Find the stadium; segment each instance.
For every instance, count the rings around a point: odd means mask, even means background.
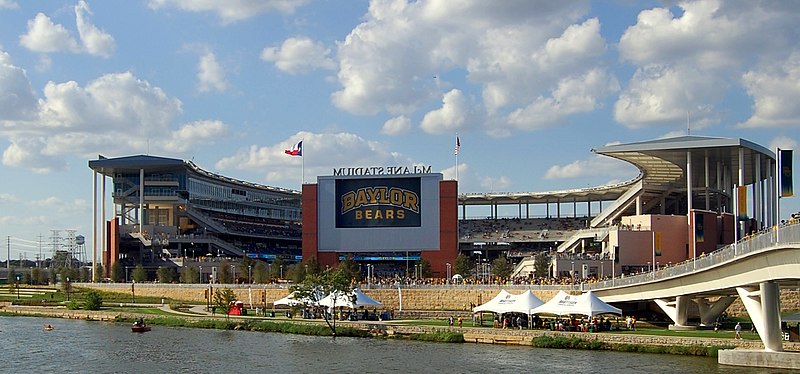
[[[363,273],[389,277],[423,277],[419,262],[429,263],[424,276],[449,280],[455,276],[455,264],[460,256],[469,259],[470,273],[459,276],[498,281],[492,264],[501,257],[513,266],[501,281],[525,283],[551,279],[595,279],[642,272],[699,257],[749,234],[777,224],[781,196],[791,196],[791,151],[775,152],[744,139],[686,136],[599,147],[593,153],[631,163],[640,173],[626,182],[603,186],[544,192],[458,194],[457,183],[429,171],[317,177],[317,183],[305,184],[301,192],[237,180],[203,170],[190,161],[144,155],[91,160],[88,165],[94,172],[94,244],[95,263],[103,263],[107,273],[117,260],[126,268],[141,264],[152,273],[159,267],[200,266],[200,282],[216,280],[216,265],[223,258],[235,261],[244,258],[265,262],[282,271],[314,256],[321,266],[331,267],[348,258],[358,263]],[[111,208],[105,207],[107,179],[111,179]],[[784,177],[777,178],[779,164]]]

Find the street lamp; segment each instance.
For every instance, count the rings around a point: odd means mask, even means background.
[[[69,277],[66,277],[66,285],[65,285],[67,296],[67,301],[70,301],[70,282]]]
[[[571,274],[573,279],[573,283],[575,283],[576,276],[575,272],[574,261],[571,261]]]
[[[232,283],[234,284],[238,283],[236,281],[236,274],[235,265],[233,265],[233,264],[229,266],[231,266],[233,278],[232,279]]]
[[[203,272],[202,274],[202,266],[198,266],[199,268],[199,283],[203,283],[202,276]]]
[[[252,280],[251,282],[252,276],[252,265],[248,265],[248,284],[252,284]]]
[[[448,261],[448,263],[446,263],[446,283],[449,283],[451,278],[451,265]]]
[[[19,300],[20,296],[20,290],[19,292],[20,284],[20,276],[18,275],[16,275],[16,280],[17,296],[17,300]]]
[[[281,263],[280,268],[280,279],[283,279],[283,266]]]

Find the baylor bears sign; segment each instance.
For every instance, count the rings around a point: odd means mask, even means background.
[[[419,227],[421,222],[420,178],[383,178],[375,179],[369,178],[367,179],[336,179],[336,228],[385,227]]]

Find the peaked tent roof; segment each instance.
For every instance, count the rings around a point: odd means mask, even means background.
[[[336,307],[345,307],[353,309],[364,306],[383,306],[383,303],[373,299],[363,293],[360,289],[356,288],[351,293],[345,294],[340,293],[335,295],[333,293],[320,300],[319,305],[329,307],[327,308]],[[353,302],[352,296],[355,295],[355,302]]]
[[[591,291],[578,296],[569,294],[560,290],[558,294],[546,303],[536,308],[530,309],[530,314],[552,314],[561,316],[564,315],[580,315],[593,316],[605,314],[617,314],[621,315],[622,310],[604,302]]]
[[[474,308],[473,312],[485,312],[504,313],[515,312],[528,314],[530,310],[543,304],[543,301],[537,297],[529,290],[521,294],[515,295],[510,293],[503,289],[500,293],[488,302]]]

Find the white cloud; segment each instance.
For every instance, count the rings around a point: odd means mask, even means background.
[[[168,97],[161,89],[137,78],[130,72],[103,75],[82,87],[75,81],[61,83],[48,82],[44,89],[44,98],[40,100],[39,112],[34,115],[33,119],[21,121],[6,121],[0,129],[0,134],[8,136],[10,144],[3,153],[3,165],[25,168],[44,173],[63,169],[66,165],[63,155],[79,155],[86,158],[101,152],[110,156],[151,150],[169,154],[175,154],[197,144],[207,144],[224,133],[224,125],[220,123],[199,121],[185,126],[165,139],[163,133],[171,134],[174,119],[181,113],[181,101]]]
[[[198,66],[198,91],[203,92],[215,91],[222,92],[228,88],[228,83],[225,77],[225,72],[222,66],[218,62],[213,52],[206,52],[200,59]]]
[[[428,112],[423,118],[420,126],[425,132],[433,134],[440,134],[453,133],[469,127],[471,121],[475,121],[476,117],[467,99],[460,90],[454,89],[443,95],[441,108]]]
[[[635,168],[626,162],[604,156],[597,155],[585,160],[577,160],[565,165],[553,165],[545,172],[544,179],[566,179],[590,177],[606,177],[611,178],[617,176],[627,179],[637,176]]]
[[[267,146],[252,145],[246,148],[239,149],[235,154],[221,159],[215,164],[216,168],[223,170],[242,170],[259,172],[265,169],[271,170],[264,176],[267,182],[299,180],[300,170],[302,160],[298,157],[292,157],[285,154],[284,150],[289,149],[299,141],[303,140],[303,157],[305,161],[305,172],[306,180],[310,180],[316,175],[330,175],[334,168],[339,168],[345,165],[356,167],[361,166],[366,167],[392,165],[413,165],[411,161],[402,155],[388,151],[385,145],[379,142],[366,140],[357,135],[350,133],[321,133],[300,132],[277,144]]]
[[[27,26],[27,33],[20,36],[20,44],[24,47],[32,51],[46,53],[66,51],[72,52],[76,52],[80,49],[78,43],[70,35],[69,31],[61,25],[54,24],[49,17],[42,13],[38,13],[33,20],[29,20]]]
[[[88,5],[85,1],[81,0],[75,7],[76,23],[80,38],[85,50],[92,55],[104,57],[110,57],[113,53],[115,49],[115,42],[113,37],[109,34],[99,29],[91,23],[89,17],[92,13]]]
[[[226,134],[228,126],[221,121],[211,120],[205,121],[198,121],[186,124],[176,131],[172,133],[171,139],[165,142],[163,148],[172,152],[177,152],[182,153],[187,151],[200,144],[209,144]]]
[[[762,127],[800,127],[800,108],[797,104],[800,98],[800,52],[795,52],[786,60],[763,67],[756,71],[749,71],[744,74],[742,79],[748,93],[754,100],[754,110],[751,117],[738,126],[743,127],[753,128]]]
[[[641,128],[655,125],[677,127],[685,130],[688,114],[692,128],[699,129],[719,122],[719,115],[712,106],[706,103],[720,101],[726,84],[723,80],[688,66],[663,67],[652,65],[638,70],[629,82],[629,86],[621,93],[614,107],[614,119],[630,128]]]
[[[292,13],[299,7],[308,2],[308,0],[229,0],[225,1],[211,0],[196,0],[192,1],[174,0],[149,0],[148,5],[151,8],[156,10],[164,7],[176,7],[184,11],[197,12],[212,12],[217,14],[225,24],[244,20],[253,17],[262,13],[274,11],[284,13]]]
[[[332,51],[321,43],[318,43],[307,37],[287,38],[279,48],[275,47],[265,48],[261,54],[261,59],[265,61],[274,62],[276,67],[280,70],[290,74],[296,74],[308,72],[317,69],[333,70],[337,66],[335,61],[329,57]]]
[[[506,191],[511,184],[510,178],[505,176],[500,176],[498,177],[482,177],[480,180],[480,186],[484,191],[493,192],[497,192]]]
[[[0,124],[6,120],[19,120],[32,119],[35,115],[38,109],[38,103],[26,74],[25,70],[15,65],[14,64],[9,54],[0,49]]]
[[[614,92],[615,79],[606,72],[601,59],[607,48],[597,19],[582,20],[588,10],[588,2],[509,2],[461,1],[456,8],[450,1],[434,0],[414,3],[372,1],[363,22],[353,29],[339,46],[338,55],[340,68],[337,76],[342,88],[331,96],[334,104],[341,109],[358,115],[372,115],[383,112],[395,115],[409,115],[443,96],[440,87],[456,87],[459,92],[472,92],[474,88],[479,90],[483,103],[470,103],[471,115],[458,118],[458,113],[449,105],[430,113],[423,126],[426,131],[439,132],[467,125],[483,125],[488,133],[507,134],[509,128],[530,130],[551,125],[560,118],[596,108],[606,95]],[[559,95],[560,105],[548,105],[550,111],[560,111],[542,126],[528,126],[520,115],[515,116],[517,123],[507,124],[508,114],[532,105],[542,98]],[[564,82],[589,76],[596,73],[607,78],[601,90],[597,84],[590,90],[565,89]],[[461,78],[467,83],[452,83]]]
[[[18,4],[15,1],[11,0],[0,0],[0,9],[17,9],[19,8]]]
[[[595,110],[601,105],[600,100],[611,93],[619,90],[619,84],[615,78],[608,75],[604,70],[592,69],[582,76],[576,77],[568,77],[561,81],[556,89],[552,91],[552,97],[539,97],[532,103],[524,108],[513,111],[508,117],[508,123],[518,128],[531,130],[546,127],[561,122],[570,115],[583,112],[590,112]]]
[[[796,150],[796,152],[800,152],[798,149],[798,143],[795,139],[785,136],[778,136],[771,141],[769,146],[771,150],[779,149],[787,149]]]
[[[409,118],[405,116],[399,116],[390,119],[385,122],[382,128],[381,134],[390,135],[400,135],[408,132],[412,128],[411,122]]]
[[[6,203],[4,204],[11,203],[15,203],[19,202],[19,199],[15,196],[11,194],[7,193],[0,193],[0,203]]]

